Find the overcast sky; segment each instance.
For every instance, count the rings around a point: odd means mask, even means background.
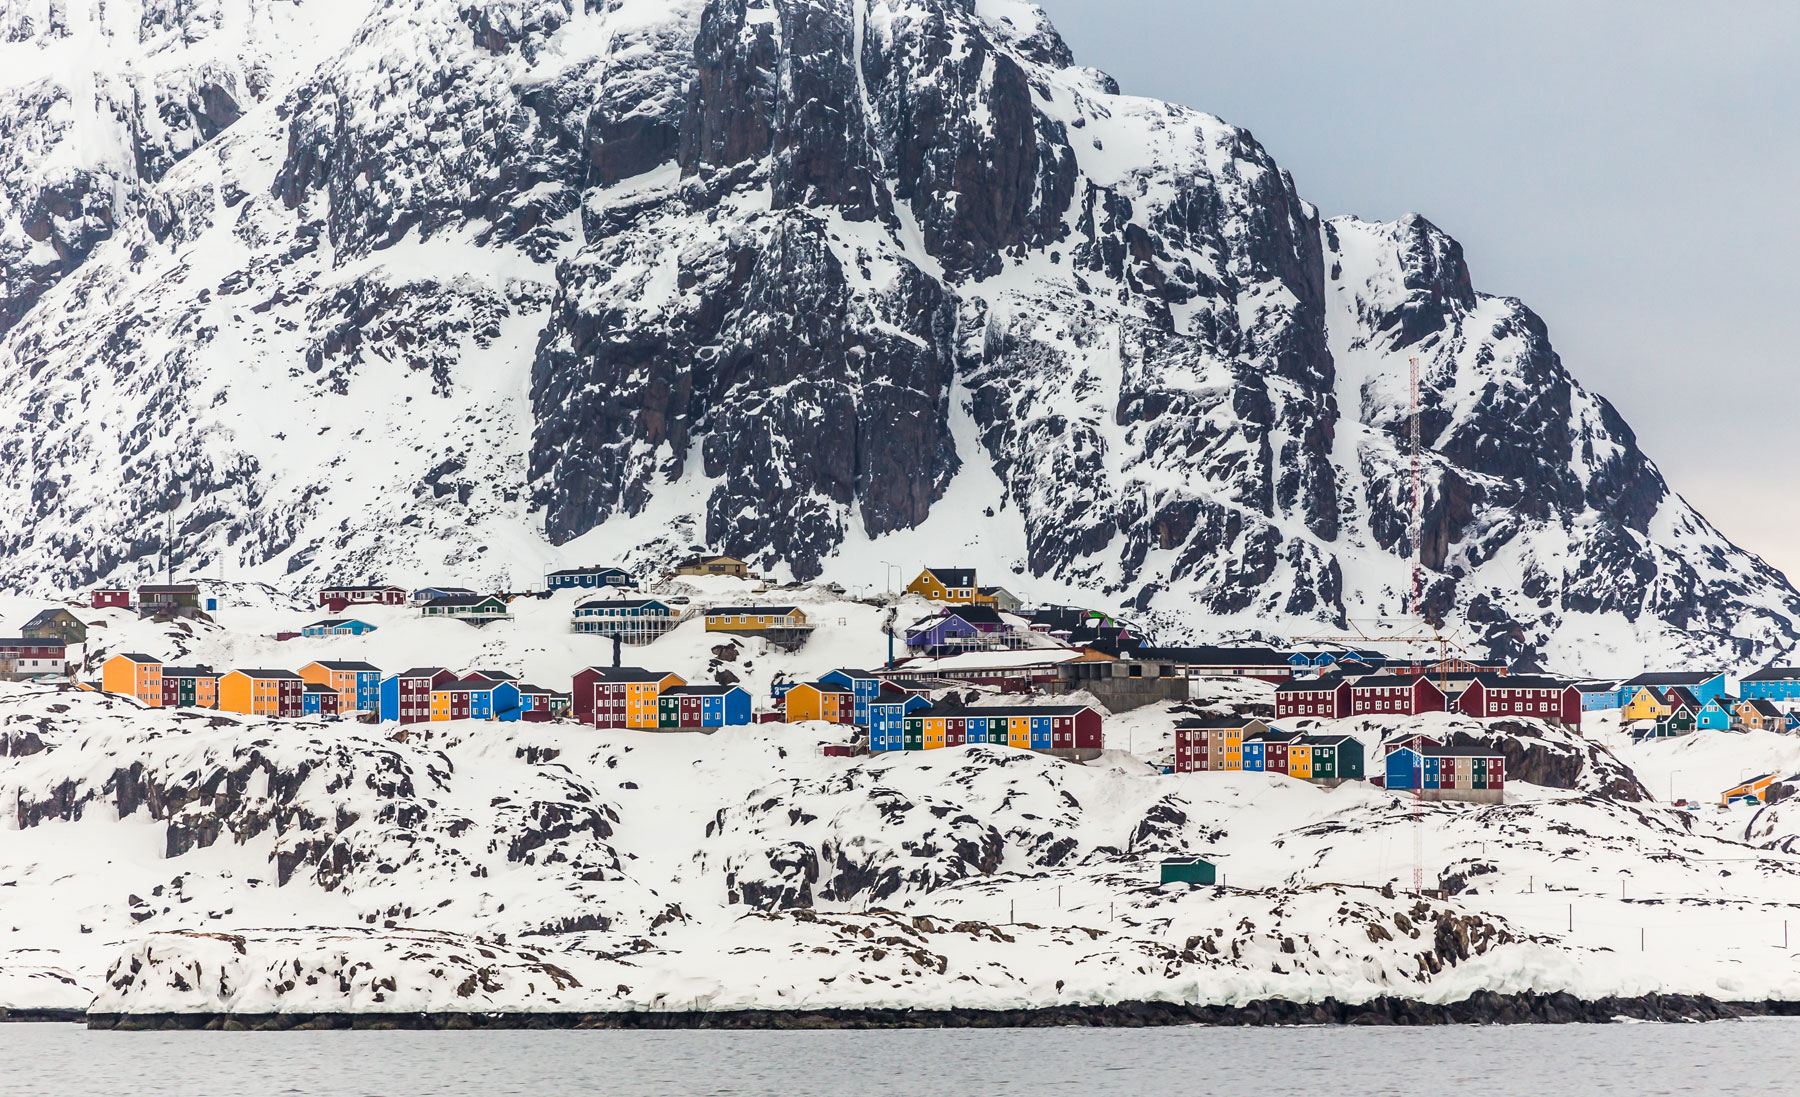
[[[1788,483],[1800,452],[1800,97],[1800,3],[1542,2],[1468,3],[1338,0],[1040,0],[1081,62],[1113,73],[1125,90],[1194,106],[1252,131],[1323,213],[1387,219],[1418,211],[1462,242],[1478,291],[1519,297],[1543,317],[1566,368],[1617,405],[1671,485],[1736,542],[1800,579],[1800,495]]]

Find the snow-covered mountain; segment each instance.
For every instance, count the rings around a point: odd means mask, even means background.
[[[746,555],[777,574],[867,584],[953,544],[985,577],[1039,596],[1102,600],[1180,634],[1315,633],[1402,611],[1409,591],[1408,358],[1423,371],[1428,604],[1477,648],[1577,669],[1764,658],[1800,637],[1800,594],[1674,496],[1615,411],[1563,369],[1541,321],[1520,302],[1478,294],[1457,244],[1421,217],[1387,225],[1321,217],[1250,134],[1199,112],[1133,96],[1074,60],[1039,10],[1018,0],[264,0],[248,4],[29,0],[0,19],[0,509],[0,585],[41,591],[151,572],[167,539],[178,570],[306,585],[328,571],[528,584],[543,564],[621,556],[642,564],[701,544]]]

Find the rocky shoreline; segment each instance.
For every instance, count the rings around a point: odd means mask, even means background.
[[[1310,1003],[1272,999],[1236,1006],[1139,1001],[1099,1006],[1069,1006],[1008,1010],[870,1009],[493,1013],[81,1014],[74,1011],[0,1011],[0,1020],[85,1021],[90,1029],[125,1031],[172,1030],[273,1031],[347,1029],[740,1029],[794,1030],[809,1029],[1078,1027],[1345,1025],[1385,1026],[1608,1023],[1623,1019],[1662,1022],[1704,1022],[1748,1017],[1800,1015],[1800,1002],[1727,1002],[1704,996],[1674,994],[1585,1000],[1568,993],[1502,994],[1484,991],[1458,1002],[1438,1005],[1389,996],[1352,1004],[1331,999]]]

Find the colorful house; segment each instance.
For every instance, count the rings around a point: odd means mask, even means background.
[[[1655,720],[1669,715],[1672,709],[1659,690],[1648,685],[1643,685],[1635,688],[1621,709],[1621,721],[1629,723],[1644,720]]]
[[[1518,675],[1499,675],[1478,673],[1457,699],[1456,709],[1464,714],[1478,718],[1517,716],[1531,717],[1573,728],[1579,728],[1583,707],[1581,691],[1573,685],[1553,678]]]
[[[410,604],[420,606],[444,597],[473,595],[477,593],[469,588],[451,586],[433,587],[422,588],[412,591],[408,597]]]
[[[523,712],[520,719],[527,722],[546,722],[567,712],[569,707],[569,696],[534,685],[519,682],[517,687]]]
[[[676,565],[673,574],[677,576],[729,576],[739,578],[753,578],[746,562],[740,559],[721,555],[711,555],[687,558]]]
[[[844,686],[852,691],[854,698],[854,712],[852,722],[859,726],[868,727],[870,722],[869,704],[881,694],[884,682],[881,677],[867,670],[838,669],[821,676],[820,682]]]
[[[1719,800],[1720,805],[1727,805],[1741,800],[1756,803],[1767,801],[1769,787],[1777,782],[1773,773],[1767,773],[1733,786],[1722,793]]]
[[[58,640],[66,644],[85,644],[87,637],[87,625],[65,608],[53,607],[40,611],[27,621],[21,630],[21,638]]]
[[[552,590],[576,588],[617,587],[631,587],[636,584],[631,573],[621,568],[613,566],[594,565],[586,567],[560,570],[546,574],[546,588]]]
[[[153,585],[140,585],[137,591],[138,599],[138,612],[141,617],[160,616],[189,616],[199,612],[200,598],[198,586],[193,584]]]
[[[1362,742],[1352,735],[1307,735],[1299,742],[1309,749],[1310,780],[1317,782],[1339,782],[1349,780],[1362,780],[1365,776],[1365,752]]]
[[[1743,678],[1740,684],[1740,693],[1744,699],[1761,699],[1780,702],[1800,701],[1800,668],[1771,666]]]
[[[1293,678],[1276,688],[1276,720],[1306,717],[1333,719],[1347,717],[1351,713],[1350,681],[1334,676],[1327,675],[1313,678]]]
[[[1444,691],[1423,675],[1382,674],[1366,676],[1349,680],[1350,715],[1384,714],[1417,715],[1428,712],[1446,712],[1447,702]]]
[[[303,715],[326,717],[335,717],[339,714],[340,694],[328,686],[314,683],[304,683],[302,687],[301,701]]]
[[[1727,690],[1728,684],[1724,672],[1685,671],[1642,674],[1621,684],[1619,694],[1619,708],[1627,708],[1645,686],[1652,688],[1659,699],[1669,687],[1682,687],[1690,692],[1698,707]],[[1622,717],[1627,720],[1653,718],[1664,713],[1656,713],[1648,716]]]
[[[1736,710],[1739,722],[1746,730],[1780,732],[1785,730],[1785,714],[1770,701],[1761,697],[1741,700]]]
[[[290,670],[260,669],[234,669],[219,679],[219,710],[248,715],[285,718],[302,716],[304,681]]]
[[[1248,770],[1261,770],[1265,767],[1264,745],[1259,738],[1271,730],[1266,723],[1258,719],[1210,718],[1188,718],[1178,721],[1175,730],[1174,769],[1176,773]],[[1251,742],[1257,743],[1253,750],[1246,746]]]
[[[335,707],[338,713],[347,713],[356,711],[377,712],[380,706],[381,674],[378,668],[366,662],[354,661],[316,661],[303,666],[298,673],[304,682],[327,687],[340,695]]]
[[[849,724],[854,722],[857,699],[852,689],[845,685],[821,681],[797,683],[786,690],[783,699],[784,721],[791,723],[814,721]]]
[[[450,617],[473,621],[480,621],[502,619],[509,616],[506,602],[495,595],[472,594],[448,594],[428,600],[420,606],[422,615]]]
[[[431,694],[430,715],[431,721],[468,720],[496,720],[508,722],[520,720],[524,713],[520,692],[513,682],[472,677],[445,681],[434,686]]]
[[[1621,707],[1618,682],[1609,680],[1576,683],[1575,687],[1580,695],[1583,711],[1606,711],[1615,710]]]
[[[1503,754],[1486,746],[1446,746],[1432,737],[1415,734],[1387,743],[1384,765],[1386,787],[1391,791],[1414,792],[1423,799],[1501,803],[1503,798],[1506,765]]]
[[[1736,724],[1736,713],[1737,699],[1724,694],[1711,699],[1697,712],[1696,725],[1697,730],[1720,731],[1728,731],[1733,729]]]
[[[922,693],[898,688],[891,688],[869,704],[869,745],[871,751],[904,750],[904,721],[907,716],[922,709],[931,708],[932,701]]]
[[[573,611],[573,629],[576,633],[615,636],[628,643],[646,643],[667,632],[680,622],[681,615],[669,604],[657,599],[612,600],[600,599],[583,602]]]
[[[438,685],[456,678],[454,673],[443,667],[424,667],[409,669],[381,680],[378,703],[378,718],[383,721],[405,724],[425,722],[432,718],[431,705],[433,692]]]
[[[965,708],[943,703],[906,714],[902,722],[902,749],[909,751],[935,749],[983,743],[1056,754],[1080,760],[1098,757],[1103,743],[1103,722],[1098,710],[1086,705],[988,706]]]
[[[165,703],[161,661],[140,653],[122,653],[111,657],[102,664],[101,689],[108,693],[130,696],[149,706],[160,707]]]
[[[583,722],[601,728],[623,728],[639,730],[656,730],[660,724],[659,697],[663,690],[686,685],[685,679],[676,674],[633,667],[588,667],[574,677],[571,693],[574,715]]]
[[[0,638],[0,680],[23,680],[48,675],[65,675],[68,671],[67,644],[60,639],[23,637]]]
[[[326,586],[319,592],[317,604],[335,613],[341,612],[350,605],[366,604],[373,605],[403,605],[407,598],[407,591],[400,586],[373,583],[351,584],[334,583]]]
[[[1669,712],[1655,721],[1654,737],[1675,737],[1693,733],[1698,727],[1698,712],[1694,706],[1685,702],[1672,704]]]
[[[659,728],[666,730],[702,730],[730,726],[748,725],[751,721],[751,696],[742,687],[731,685],[683,685],[662,691],[658,698]]]
[[[803,611],[794,606],[721,606],[705,611],[705,627],[707,631],[720,631],[738,633],[753,633],[772,630],[808,628],[807,618]]]
[[[162,707],[185,707],[218,708],[220,675],[210,668],[202,666],[183,667],[165,666],[160,669],[163,688]]]
[[[929,600],[955,604],[991,603],[991,599],[983,596],[977,584],[975,570],[966,568],[932,568],[928,567],[904,589],[904,593],[919,595]]]
[[[375,631],[377,627],[356,619],[330,619],[313,622],[302,627],[302,636],[309,638],[319,638],[333,636],[358,636]]]
[[[130,591],[126,588],[97,588],[90,593],[90,606],[95,609],[110,608],[130,609]]]
[[[990,645],[990,640],[1006,631],[1005,621],[992,606],[966,605],[954,609],[946,608],[936,615],[922,619],[907,627],[905,643],[911,653],[938,656]]]

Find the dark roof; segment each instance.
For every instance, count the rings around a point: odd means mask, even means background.
[[[1345,684],[1347,680],[1335,675],[1322,675],[1316,677],[1291,679],[1277,686],[1276,692],[1317,692],[1333,690]]]
[[[1292,743],[1306,738],[1302,733],[1271,727],[1269,730],[1249,736],[1245,741],[1249,742],[1254,741],[1266,743]]]
[[[1421,679],[1425,679],[1429,685],[1429,679],[1422,675],[1379,674],[1359,677],[1351,682],[1352,688],[1391,688],[1411,686]]]
[[[166,679],[170,678],[203,677],[218,677],[219,673],[206,666],[183,667],[177,666],[163,666],[162,671],[162,677]]]
[[[146,584],[138,587],[139,593],[198,593],[198,586],[193,584],[159,585]]]
[[[926,567],[927,571],[946,587],[966,588],[975,586],[976,573],[975,569],[967,568],[946,568]]]
[[[1340,745],[1346,741],[1356,741],[1360,744],[1360,740],[1354,736],[1346,734],[1309,734],[1301,737],[1302,742],[1318,745]]]
[[[1422,753],[1427,756],[1488,757],[1503,757],[1503,752],[1496,748],[1471,746],[1445,746],[1441,747],[1424,748]]]
[[[776,616],[785,615],[794,611],[797,607],[790,605],[783,606],[721,606],[712,608],[705,611],[707,616],[732,615],[772,615]]]
[[[67,644],[62,638],[39,638],[15,637],[13,638],[0,638],[0,646],[9,647],[23,647],[27,646],[36,647],[49,646],[66,648]],[[135,657],[137,661],[154,662],[158,661],[145,657]]]
[[[1245,727],[1254,722],[1267,723],[1259,718],[1208,718],[1185,718],[1178,721],[1175,726],[1179,730],[1237,729]]]
[[[839,673],[855,679],[879,679],[878,675],[868,670],[848,668],[835,668],[831,673]]]
[[[241,673],[252,678],[265,679],[298,679],[298,675],[290,671],[277,669],[257,668],[234,668],[233,673]]]
[[[1605,693],[1616,692],[1620,686],[1619,682],[1607,680],[1592,681],[1572,683],[1578,691],[1585,694],[1590,693]]]
[[[668,671],[653,671],[638,667],[589,667],[585,669],[597,674],[600,681],[611,682],[658,682],[674,673]]]
[[[396,584],[373,581],[366,581],[346,582],[332,581],[321,584],[321,591],[342,590],[403,590],[406,589]]]
[[[458,587],[454,586],[426,586],[417,589],[420,591],[437,591],[443,594],[473,594],[475,592],[469,588]]]
[[[331,694],[335,695],[337,691],[331,687],[326,685],[314,683],[306,683],[303,687],[303,692],[308,693]]]
[[[812,681],[808,682],[796,683],[793,688],[804,686],[810,687],[822,693],[828,693],[849,694],[853,692],[850,688],[833,683]]]
[[[59,607],[51,607],[40,611],[29,619],[25,627],[31,627],[51,621],[59,615],[67,616],[78,621],[67,609]]]
[[[999,624],[1003,623],[998,610],[990,606],[966,605],[947,607],[939,616],[956,616],[971,624]]]
[[[160,663],[160,660],[145,654],[139,653],[120,653],[119,657],[123,657],[134,662],[143,663]]]
[[[366,662],[356,661],[314,661],[319,665],[333,671],[373,671],[378,672],[379,668]]]
[[[930,717],[946,716],[955,717],[978,717],[1036,715],[1070,715],[1093,710],[1091,705],[1018,705],[996,706],[964,706],[941,702],[917,713],[913,716]]]
[[[1786,715],[1768,699],[1756,698],[1747,702],[1753,710],[1766,717],[1781,717]]]
[[[1261,646],[1234,647],[1228,646],[1165,647],[1145,646],[1137,649],[1136,655],[1139,659],[1151,661],[1164,661],[1200,666],[1263,666],[1287,668],[1288,656],[1272,648]]]
[[[735,685],[686,685],[661,691],[661,696],[680,695],[715,696],[722,695],[735,689],[741,691],[743,687]]]
[[[1702,672],[1684,671],[1642,674],[1623,683],[1627,687],[1649,686],[1657,687],[1698,685],[1717,676],[1719,672]]]
[[[1504,675],[1487,672],[1474,674],[1474,680],[1491,689],[1553,689],[1560,690],[1568,688],[1574,683],[1546,676],[1514,675]]]
[[[1697,709],[1702,707],[1701,701],[1689,690],[1681,686],[1671,686],[1664,691],[1663,698],[1666,702],[1672,705],[1684,705]]]
[[[352,619],[343,619],[329,619],[312,622],[302,627],[304,628],[321,627],[333,627],[351,622]]]
[[[615,572],[623,574],[629,574],[624,568],[610,565],[592,565],[583,567],[561,569],[548,573],[553,576],[592,574]]]
[[[472,593],[460,594],[447,594],[428,599],[423,605],[430,606],[436,605],[447,606],[467,606],[476,605],[489,600],[504,601],[496,595],[483,595]]]
[[[640,608],[650,605],[659,605],[665,608],[671,608],[663,600],[651,598],[635,599],[608,599],[600,598],[578,603],[577,610],[593,607]]]
[[[422,667],[420,668],[413,668],[399,673],[393,677],[400,678],[430,678],[446,672],[446,668],[438,667]]]
[[[485,670],[471,670],[464,680],[473,679],[483,679],[495,682],[514,682],[518,681],[518,676],[503,671]]]
[[[1742,681],[1787,681],[1800,679],[1800,668],[1771,666],[1745,677]]]

